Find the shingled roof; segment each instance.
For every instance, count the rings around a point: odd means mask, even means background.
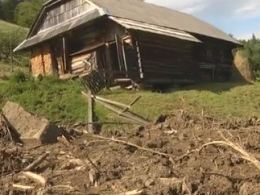
[[[171,9],[164,7],[136,0],[90,0],[98,6],[104,9],[107,13],[109,15],[133,20],[161,26],[173,28],[185,31],[187,32],[199,34],[231,42],[238,44],[242,44],[235,39],[219,29],[191,15],[184,13]]]
[[[137,0],[85,0],[93,3],[95,8],[92,12],[86,13],[79,17],[76,17],[68,21],[63,22],[43,32],[38,33],[34,35],[35,26],[39,21],[44,14],[45,7],[49,6],[49,5],[61,1],[57,0],[50,0],[44,4],[29,32],[27,39],[18,46],[18,47],[13,50],[16,51],[28,48],[59,35],[80,25],[105,15],[112,17],[119,18],[115,21],[120,23],[120,19],[125,20],[130,20],[138,23],[138,25],[146,25],[148,24],[156,26],[159,28],[166,28],[173,31],[176,30],[182,31],[182,34],[188,34],[192,37],[191,41],[200,41],[193,36],[198,34],[222,40],[230,42],[240,45],[242,44],[239,41],[217,28],[201,20],[196,18],[191,15],[167,8],[144,2]]]

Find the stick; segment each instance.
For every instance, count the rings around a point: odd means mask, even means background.
[[[26,171],[30,171],[37,167],[38,166],[46,159],[49,154],[49,152],[46,152],[46,153],[37,158],[36,160],[22,170]]]
[[[36,174],[32,172],[26,171],[28,172],[23,172],[23,176],[24,175],[29,178],[43,185],[44,186],[45,186],[47,181],[46,180],[45,178],[40,175]]]
[[[12,184],[12,185],[14,188],[18,188],[24,190],[29,190],[34,189],[34,186],[27,186],[19,184]]]
[[[139,96],[133,100],[129,105],[129,107],[126,107],[123,111],[122,109],[121,113],[118,114],[120,115],[125,112],[130,108],[131,108],[131,106],[137,102],[141,97],[142,96]]]
[[[116,124],[120,125],[123,124],[121,125],[126,124],[131,124],[133,123],[121,122],[105,121],[101,122],[103,121],[97,121],[95,122],[90,123],[93,124]],[[71,127],[74,127],[86,125],[91,124],[87,122],[88,123],[80,123],[71,125]]]
[[[113,138],[101,137],[103,136],[96,135],[92,135],[93,137],[102,139],[115,142],[120,143],[127,145],[132,146],[141,150],[147,151],[155,154],[162,155],[160,156],[172,157],[171,155],[164,153],[156,151],[146,148],[142,147],[132,143],[125,141]]]
[[[10,138],[12,142],[14,141],[13,138],[12,133],[10,131],[9,127],[10,125],[4,114],[2,113],[1,115],[3,119],[5,129],[6,129]]]
[[[100,171],[96,165],[94,163],[89,157],[87,154],[86,157],[87,159],[93,167],[100,173]]]

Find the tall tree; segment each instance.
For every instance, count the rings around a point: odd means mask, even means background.
[[[4,15],[3,8],[2,1],[0,1],[0,20],[3,20],[4,19]]]
[[[17,24],[26,27],[30,27],[35,19],[36,16],[42,6],[43,3],[47,1],[45,0],[37,0],[31,1],[27,0],[27,1],[20,2],[16,7],[14,15],[15,20]]]
[[[18,0],[2,0],[2,9],[3,19],[9,22],[14,22],[14,11],[16,7],[19,2]]]

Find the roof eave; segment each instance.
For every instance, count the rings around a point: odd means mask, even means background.
[[[86,13],[79,16],[71,21],[66,22],[42,32],[36,35],[26,39],[16,47],[13,51],[14,52],[15,52],[28,49],[46,41],[50,40],[58,36],[60,36],[68,31],[78,27],[79,26],[84,24],[101,17],[107,15],[103,13],[102,13],[97,9],[95,8],[91,11],[93,12]]]

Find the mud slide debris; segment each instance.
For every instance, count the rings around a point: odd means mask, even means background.
[[[34,142],[30,144],[24,144],[20,133],[24,133],[14,119],[17,112],[21,113],[16,110],[13,117],[5,108],[5,115],[2,115],[0,126],[0,182],[1,194],[6,195],[29,195],[33,194],[56,195],[72,194],[97,195],[192,195],[216,194],[247,195],[257,194],[260,190],[259,179],[259,151],[260,133],[258,119],[254,119],[230,121],[218,121],[211,117],[203,115],[193,115],[182,111],[170,116],[159,116],[155,124],[127,130],[121,128],[113,131],[103,131],[98,135],[87,133],[78,134],[72,138],[73,129],[66,129],[67,131],[56,137],[56,143],[43,144]]]

